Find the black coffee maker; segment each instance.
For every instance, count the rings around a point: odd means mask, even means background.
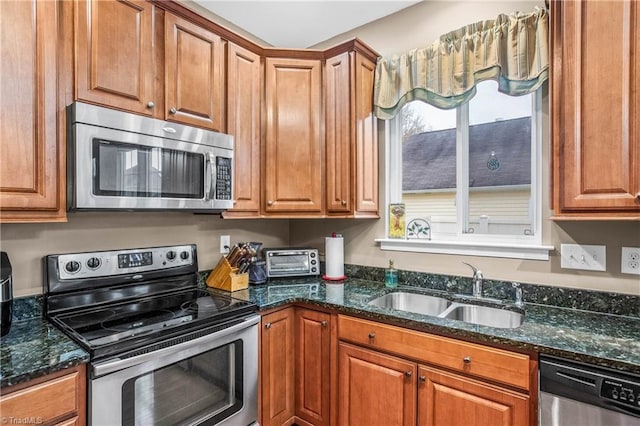
[[[12,317],[13,298],[12,285],[12,268],[8,256],[6,252],[0,252],[0,330],[1,328],[0,336],[6,335],[10,329]]]

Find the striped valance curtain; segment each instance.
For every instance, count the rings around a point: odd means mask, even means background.
[[[449,109],[469,101],[476,93],[475,85],[484,80],[497,80],[500,92],[512,95],[522,95],[536,90],[548,77],[548,14],[546,10],[536,8],[535,12],[527,13],[500,14],[495,20],[480,21],[443,35],[435,42],[429,46],[412,50],[404,54],[378,60],[376,71],[374,93],[374,105],[377,118],[392,119],[408,101],[420,100],[444,109]]]

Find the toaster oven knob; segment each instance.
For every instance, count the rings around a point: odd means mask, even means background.
[[[75,273],[79,271],[81,266],[79,262],[73,260],[68,262],[65,265],[65,270],[70,273]]]
[[[189,252],[187,251],[182,251],[180,254],[180,258],[183,260],[185,260],[189,258]]]
[[[175,251],[171,250],[166,253],[166,258],[171,261],[175,259],[177,255]]]
[[[92,257],[87,260],[87,267],[91,269],[97,269],[99,266],[100,268],[101,263],[100,259],[96,257]]]

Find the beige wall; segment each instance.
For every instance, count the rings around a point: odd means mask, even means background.
[[[201,270],[212,269],[220,258],[219,247],[220,235],[230,235],[232,244],[241,241],[262,241],[267,246],[278,246],[287,245],[289,240],[289,222],[285,220],[223,220],[219,216],[182,213],[83,212],[68,214],[68,223],[44,224],[4,224],[0,226],[0,249],[8,252],[14,272],[14,296],[22,296],[43,293],[42,280],[42,257],[48,254],[70,253],[74,252],[196,243],[198,248],[198,263]]]
[[[620,252],[622,246],[640,246],[640,224],[627,222],[553,222],[549,220],[549,132],[548,107],[544,107],[544,154],[543,234],[544,242],[556,248],[548,261],[528,261],[524,260],[382,251],[373,239],[384,237],[385,228],[383,219],[355,221],[340,220],[328,221],[291,221],[291,244],[315,246],[324,252],[324,237],[334,231],[343,233],[345,240],[345,263],[385,267],[390,259],[394,259],[396,268],[436,273],[470,276],[470,270],[460,261],[467,261],[479,267],[487,278],[596,290],[611,291],[632,294],[640,294],[640,277],[620,274]],[[390,55],[431,43],[441,34],[478,20],[494,18],[498,13],[508,13],[515,10],[531,11],[535,5],[541,6],[544,2],[461,2],[437,1],[433,2],[423,2],[392,15],[327,41],[315,47],[322,48],[356,36],[383,55]],[[607,272],[574,271],[561,269],[559,255],[560,243],[575,243],[586,244],[604,244],[607,249]],[[384,201],[384,159],[381,155],[380,181],[381,185],[380,199]],[[384,140],[380,141],[380,152],[384,154]],[[548,106],[548,97],[543,100]]]

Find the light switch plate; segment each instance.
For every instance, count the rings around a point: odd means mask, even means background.
[[[640,275],[640,247],[622,247],[621,264],[621,272],[627,274],[633,274]]]
[[[589,245],[567,244],[561,244],[561,268],[597,271],[606,271],[606,246],[602,245]]]

